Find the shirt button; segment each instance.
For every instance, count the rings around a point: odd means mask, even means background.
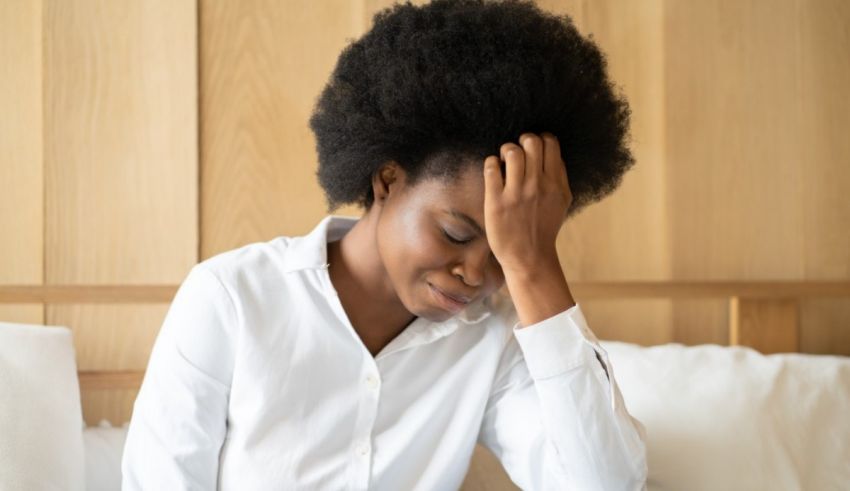
[[[360,456],[366,456],[369,452],[369,446],[366,444],[359,444],[356,449],[356,453]]]
[[[378,378],[371,374],[366,378],[366,383],[368,387],[372,389],[376,389],[378,387],[379,383]]]

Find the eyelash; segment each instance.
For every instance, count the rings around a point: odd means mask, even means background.
[[[460,240],[456,239],[443,229],[442,231],[445,237],[451,242],[455,244],[462,245],[467,243],[471,241],[472,240]]]

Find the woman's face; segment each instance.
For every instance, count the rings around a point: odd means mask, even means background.
[[[467,166],[457,179],[424,178],[412,186],[407,185],[403,169],[396,167],[393,181],[387,186],[385,195],[376,199],[370,212],[377,212],[376,238],[378,253],[399,299],[412,314],[437,322],[446,320],[460,312],[469,303],[490,295],[504,284],[504,277],[500,266],[490,249],[484,230],[484,180],[480,166]]]

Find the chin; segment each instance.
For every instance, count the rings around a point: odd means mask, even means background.
[[[452,318],[456,315],[440,308],[432,303],[431,295],[427,289],[427,283],[424,292],[422,292],[422,298],[415,296],[413,297],[420,300],[418,304],[412,306],[409,302],[402,300],[405,307],[411,314],[428,320],[437,323],[443,322]]]
[[[446,321],[454,317],[454,315],[446,312],[439,311],[435,313],[432,312],[430,315],[424,315],[424,314],[420,316],[430,321],[438,323]]]
[[[416,308],[411,308],[406,305],[408,311],[414,315],[428,320],[437,323],[443,322],[453,317],[451,313],[423,302],[423,306]]]

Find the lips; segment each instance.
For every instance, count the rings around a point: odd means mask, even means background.
[[[437,287],[430,283],[428,284],[432,293],[438,302],[447,310],[454,312],[458,312],[467,306],[471,300],[469,297],[463,295],[447,292]]]

